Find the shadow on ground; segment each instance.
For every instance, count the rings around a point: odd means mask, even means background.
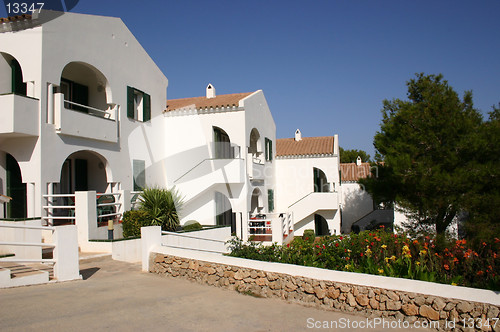
[[[91,277],[98,271],[101,269],[96,267],[95,267],[93,268],[89,268],[80,270],[80,275],[82,276],[83,280],[86,280]]]

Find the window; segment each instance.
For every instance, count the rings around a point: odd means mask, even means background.
[[[274,210],[274,190],[270,189],[268,191],[268,212],[273,212]]]
[[[83,112],[88,113],[88,108],[80,106],[81,105],[88,106],[89,94],[88,87],[70,80],[62,78],[60,88],[64,96],[65,101],[64,106],[67,109],[75,110]],[[80,104],[76,105],[72,103]]]
[[[217,127],[213,127],[214,137],[214,159],[230,159],[234,158],[234,150],[232,149],[230,140],[228,134],[222,129]]]
[[[145,122],[149,121],[151,118],[151,104],[150,95],[147,94],[137,89],[127,86],[127,117],[138,121]]]
[[[273,144],[271,139],[268,139],[266,136],[265,141],[265,155],[266,161],[272,161],[273,157],[273,150],[272,148]]]
[[[145,178],[146,180],[145,173],[145,161],[143,160],[133,160],[133,185],[134,191],[140,191],[144,188],[146,183]]]

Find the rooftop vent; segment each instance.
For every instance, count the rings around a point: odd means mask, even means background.
[[[213,85],[211,83],[207,85],[206,92],[206,98],[208,99],[215,98],[216,96],[216,91]]]
[[[298,128],[295,133],[295,141],[301,141],[302,139],[301,132]]]

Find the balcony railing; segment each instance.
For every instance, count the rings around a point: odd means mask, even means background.
[[[61,92],[54,94],[54,105],[55,116],[54,123],[59,134],[80,137],[97,140],[111,142],[117,142],[118,138],[119,124],[119,107],[116,105],[105,111],[92,107],[64,100],[64,96]]]

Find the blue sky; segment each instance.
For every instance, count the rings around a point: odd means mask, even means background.
[[[466,90],[473,90],[475,106],[485,114],[491,110],[491,105],[500,103],[500,0],[463,1],[357,0],[245,1],[223,0],[202,1],[194,0],[107,1],[81,0],[72,12],[120,17],[169,79],[168,98],[178,98],[204,95],[206,84],[213,83],[219,94],[263,90],[277,126],[277,138],[291,137],[296,128],[300,128],[304,136],[322,136],[339,134],[341,147],[367,150],[373,157],[373,136],[380,127],[382,99],[406,98],[406,82],[418,72],[430,74],[442,73],[460,95]],[[0,17],[6,16],[2,7]]]

